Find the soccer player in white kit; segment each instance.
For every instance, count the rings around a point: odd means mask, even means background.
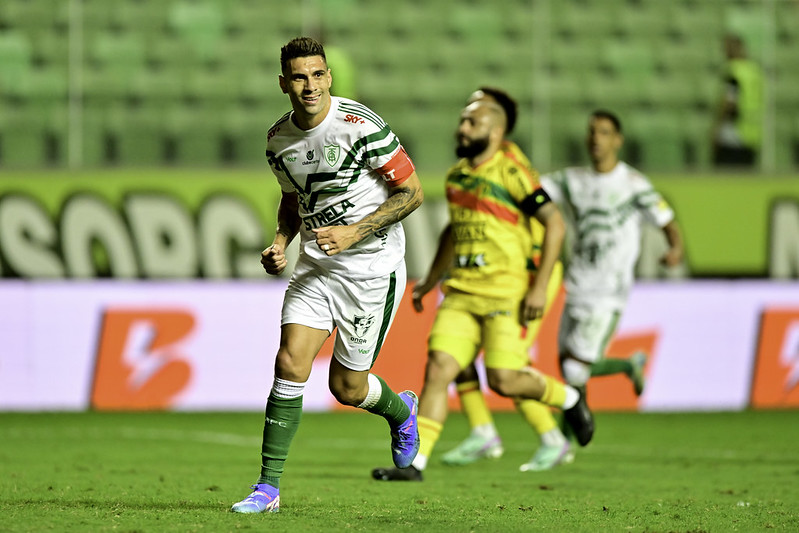
[[[603,370],[605,348],[615,330],[619,318],[624,309],[634,278],[634,267],[639,254],[642,223],[647,222],[662,228],[669,246],[661,261],[668,266],[676,266],[681,262],[683,254],[682,238],[672,210],[644,175],[617,158],[623,142],[621,123],[615,115],[607,111],[596,111],[590,116],[587,145],[592,164],[588,167],[572,167],[541,177],[542,185],[552,199],[560,206],[567,224],[573,231],[564,279],[566,300],[560,324],[558,343],[562,376],[571,385],[583,389],[590,376],[623,371],[618,365],[631,364],[626,361],[607,361],[609,368]]]
[[[392,459],[398,468],[409,466],[419,448],[416,414],[418,401],[413,391],[394,393],[382,379],[370,373],[405,289],[404,234],[399,222],[422,203],[423,193],[414,166],[391,129],[376,113],[358,102],[330,95],[332,79],[321,44],[310,38],[295,38],[281,49],[280,89],[288,95],[293,108],[268,130],[266,156],[283,192],[278,209],[276,234],[271,245],[262,252],[261,262],[268,274],[278,275],[286,268],[285,248],[298,233],[300,237],[300,255],[284,298],[280,344],[275,363],[275,379],[266,405],[260,475],[249,497],[233,505],[232,511],[244,513],[276,512],[280,506],[279,483],[291,441],[300,422],[303,391],[317,353],[333,330],[338,328],[330,370],[329,387],[337,401],[384,417],[390,423]]]

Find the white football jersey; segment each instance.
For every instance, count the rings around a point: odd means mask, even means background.
[[[645,221],[662,228],[673,219],[674,213],[645,176],[622,161],[610,172],[600,173],[589,167],[572,167],[542,177],[541,182],[553,201],[557,202],[571,230],[569,260],[565,278],[565,285],[569,300],[576,303],[595,303],[601,301],[619,309],[623,308],[634,279],[634,269],[640,249],[641,225]]]
[[[299,193],[300,237],[300,253],[297,268],[318,267],[328,272],[345,273],[349,278],[362,279],[384,275],[396,270],[404,260],[405,238],[400,222],[383,228],[341,253],[329,257],[316,245],[313,229],[326,226],[351,224],[374,212],[388,198],[389,182],[396,178],[387,166],[396,155],[404,152],[398,139],[381,117],[359,102],[331,96],[331,108],[322,123],[309,130],[300,130],[291,119],[292,112],[287,113],[268,130],[266,153],[269,163],[283,191]]]

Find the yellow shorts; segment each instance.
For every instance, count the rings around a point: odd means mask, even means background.
[[[429,350],[449,353],[457,360],[462,369],[473,362],[482,348],[486,367],[504,369],[520,369],[530,365],[529,352],[543,320],[532,321],[527,328],[521,326],[518,319],[521,302],[519,300],[495,299],[455,291],[451,291],[445,297],[438,311],[429,337]],[[554,300],[562,279],[562,270],[558,262],[558,268],[553,272],[548,287],[547,309]]]

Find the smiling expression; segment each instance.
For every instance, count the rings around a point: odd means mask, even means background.
[[[294,112],[295,123],[303,130],[311,129],[321,123],[327,115],[331,105],[330,90],[332,79],[330,72],[323,58],[319,55],[291,59],[279,79],[281,90],[289,96]]]

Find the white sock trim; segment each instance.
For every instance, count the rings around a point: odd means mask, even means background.
[[[425,470],[428,461],[428,457],[418,453],[417,454],[412,463],[412,466],[416,468],[417,470],[421,471]]]
[[[275,377],[272,389],[272,395],[277,398],[284,399],[293,399],[302,396],[305,388],[305,383],[294,382]]]
[[[566,396],[563,407],[563,410],[567,410],[575,406],[580,399],[580,394],[578,390],[573,387],[569,385],[565,385]]]
[[[565,441],[565,437],[560,429],[556,427],[546,432],[540,436],[541,443],[545,446],[563,446]]]
[[[484,439],[492,439],[496,437],[498,433],[494,424],[489,423],[487,424],[482,424],[471,429],[471,435],[477,436]]]
[[[363,409],[367,409],[373,407],[380,399],[382,391],[382,386],[377,376],[370,373],[367,378],[368,382],[368,390],[366,398],[356,407]]]

